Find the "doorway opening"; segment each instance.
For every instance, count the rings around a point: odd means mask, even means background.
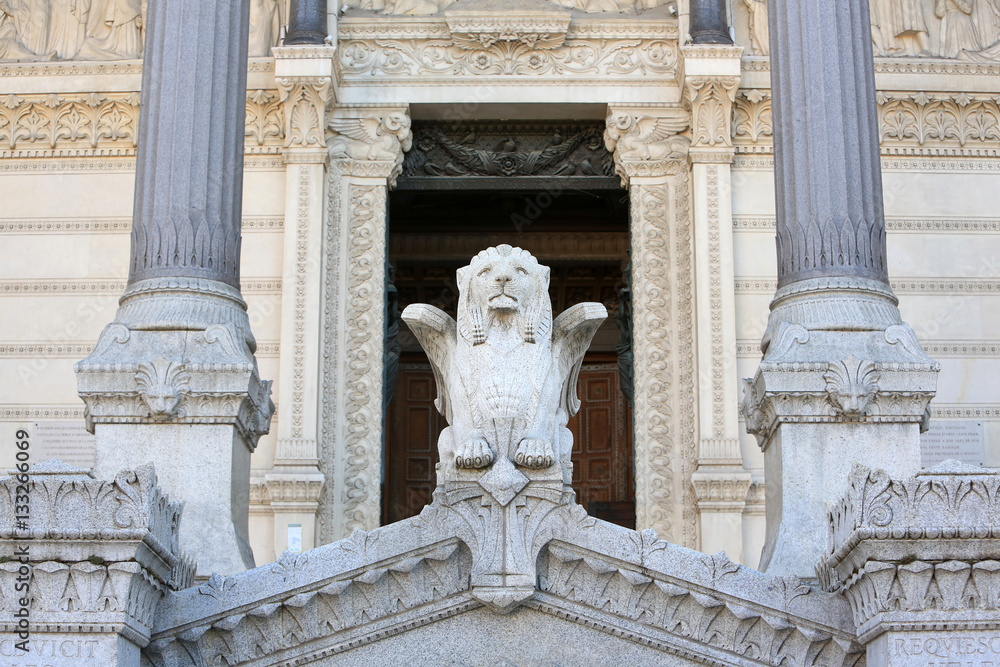
[[[522,247],[551,269],[550,293],[554,316],[581,301],[600,301],[608,308],[609,318],[599,330],[583,363],[577,388],[583,406],[567,425],[573,433],[573,485],[579,502],[593,515],[633,528],[635,521],[631,408],[627,399],[629,375],[623,379],[618,358],[626,325],[616,320],[627,286],[629,234],[627,194],[610,179],[602,179],[601,187],[581,187],[571,184],[522,183],[519,190],[508,180],[490,179],[491,187],[446,189],[447,179],[438,180],[434,189],[400,180],[400,186],[390,194],[388,253],[399,313],[410,303],[430,303],[454,317],[459,297],[454,273],[482,249],[503,243]],[[404,322],[398,321],[397,343],[398,363],[387,359],[389,400],[386,415],[382,521],[384,525],[416,514],[432,500],[438,456],[436,439],[447,423],[432,404],[437,393],[430,364]]]

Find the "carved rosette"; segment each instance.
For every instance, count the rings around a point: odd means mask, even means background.
[[[609,107],[605,136],[607,147],[614,155],[616,170],[629,190],[631,203],[631,235],[634,379],[634,413],[637,527],[652,528],[669,540],[694,546],[697,542],[697,507],[693,489],[688,482],[695,469],[697,458],[694,347],[692,236],[687,155],[688,139],[678,134],[688,127],[689,116],[684,109],[674,106]]]
[[[860,641],[866,642],[887,631],[921,630],[935,625],[942,630],[957,631],[996,627],[1000,620],[1000,562],[996,558],[1000,544],[1000,476],[993,470],[947,461],[904,480],[891,479],[887,473],[855,464],[845,496],[829,511],[827,518],[830,547],[816,570],[820,583],[827,591],[845,594],[851,605]]]

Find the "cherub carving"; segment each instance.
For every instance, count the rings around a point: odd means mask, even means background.
[[[559,462],[566,471],[570,458],[573,437],[565,425],[581,406],[576,394],[576,383],[583,356],[607,312],[601,303],[582,303],[568,309],[553,321],[548,291],[549,271],[525,250],[503,245],[483,251],[457,273],[459,296],[457,322],[438,308],[425,304],[411,304],[401,316],[429,355],[438,388],[437,407],[451,425],[442,432],[438,444],[444,471],[487,468],[502,457],[524,468],[542,470]]]
[[[332,157],[340,156],[356,160],[395,160],[411,147],[412,137],[410,130],[411,123],[409,118],[404,112],[390,112],[383,118],[373,116],[361,118],[334,118],[329,123],[329,128],[337,133],[326,141]]]

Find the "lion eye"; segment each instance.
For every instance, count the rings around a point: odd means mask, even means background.
[[[521,274],[523,275],[527,275],[528,273],[526,269],[522,267],[517,267],[517,271]]]
[[[487,267],[483,269],[477,274],[480,277],[490,272],[491,268],[492,267]]]

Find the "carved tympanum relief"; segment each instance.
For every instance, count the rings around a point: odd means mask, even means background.
[[[957,59],[978,62],[1000,62],[1000,0],[870,0],[873,48],[876,56],[902,56]],[[743,0],[741,6],[749,51],[753,55],[768,55],[767,0]]]
[[[346,8],[354,8],[386,14],[424,16],[437,14],[455,4],[457,0],[347,0],[343,3]],[[638,14],[655,7],[666,6],[671,13],[676,13],[676,0],[553,0],[552,4],[589,13],[609,13]]]
[[[142,58],[144,44],[147,0],[0,0],[0,61],[97,60],[124,60]],[[277,44],[285,0],[251,0],[249,56],[269,56],[271,47]]]

